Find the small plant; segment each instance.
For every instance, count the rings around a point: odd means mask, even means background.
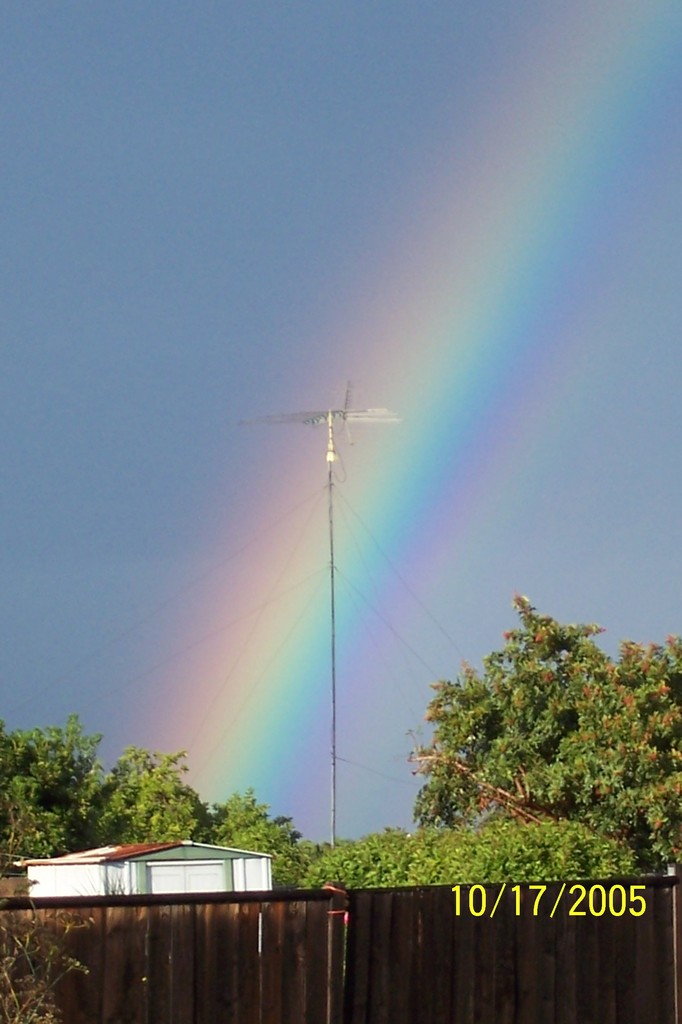
[[[87,972],[87,968],[65,952],[64,938],[71,929],[84,926],[79,919],[60,913],[53,919],[52,926],[39,919],[33,908],[17,910],[3,909],[0,903],[0,1021],[4,1024],[60,1024],[62,1017],[55,1000],[55,989],[61,979],[72,971]]]

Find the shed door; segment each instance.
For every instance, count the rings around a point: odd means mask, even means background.
[[[179,862],[149,863],[147,867],[147,891],[153,893],[214,892],[225,891],[225,876],[222,862],[177,861]]]

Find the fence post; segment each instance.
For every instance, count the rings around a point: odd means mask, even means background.
[[[345,1012],[344,1003],[345,982],[344,984],[347,922],[348,916],[348,893],[341,882],[329,882],[324,884],[323,889],[328,890],[331,896],[328,913],[329,926],[328,931],[329,952],[328,965],[328,1024],[342,1024]]]
[[[676,863],[668,865],[668,874],[676,878],[677,884],[673,886],[672,898],[673,916],[673,947],[675,978],[675,1018],[676,1024],[682,1024],[682,891],[682,865]]]

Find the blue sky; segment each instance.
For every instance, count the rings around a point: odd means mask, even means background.
[[[2,12],[0,76],[3,150],[0,470],[3,478],[0,715],[10,728],[61,723],[72,710],[103,737],[109,761],[128,744],[189,751],[190,766],[209,761],[240,727],[226,720],[208,740],[200,723],[222,713],[217,687],[201,673],[276,647],[267,622],[201,657],[241,602],[229,559],[263,529],[289,577],[253,573],[253,600],[272,601],[277,589],[327,565],[323,523],[305,558],[282,518],[301,498],[325,487],[324,438],[297,428],[240,428],[240,419],[337,403],[352,378],[360,404],[394,407],[403,424],[358,435],[344,454],[345,499],[389,560],[355,553],[342,604],[364,587],[387,612],[368,626],[379,662],[372,664],[369,639],[341,634],[340,666],[355,675],[342,716],[340,826],[346,835],[409,822],[416,787],[404,760],[436,676],[455,674],[462,656],[477,664],[513,622],[509,601],[517,589],[557,618],[602,622],[611,650],[624,637],[649,641],[680,630],[680,312],[682,139],[680,11],[670,3],[577,4],[563,13],[538,2],[394,3],[363,4],[23,3]],[[280,786],[267,752],[234,776],[315,838],[325,833],[327,786],[304,798],[293,766]],[[226,799],[232,779],[198,769],[192,780],[207,799]],[[493,306],[511,333],[466,333]],[[339,560],[358,542],[349,514],[339,522]],[[324,777],[324,722],[310,744],[312,762]],[[223,680],[246,694],[252,682],[225,668]],[[276,626],[297,643],[285,601]],[[274,750],[283,740],[271,722],[261,741]],[[448,393],[467,410],[458,421],[448,406]],[[498,295],[501,270],[511,283]]]

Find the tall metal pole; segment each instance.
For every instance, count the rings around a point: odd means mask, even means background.
[[[334,524],[333,519],[333,464],[337,457],[334,444],[333,427],[333,415],[331,411],[327,413],[328,442],[326,457],[328,465],[328,493],[330,566],[331,672],[331,806],[330,839],[331,847],[335,847],[336,829],[336,670],[335,590]]]
[[[350,422],[399,422],[398,418],[386,408],[355,409],[350,406],[351,385],[349,381],[343,408],[302,412],[263,417],[258,420],[241,422],[262,422],[277,423],[298,422],[310,425],[320,425],[326,422],[328,430],[328,441],[326,458],[328,466],[328,500],[330,567],[331,658],[331,846],[334,847],[336,836],[336,785],[337,765],[336,742],[336,652],[334,528],[333,515],[333,493],[334,481],[333,464],[338,458],[334,442],[333,423],[335,418],[343,420],[346,425]]]

